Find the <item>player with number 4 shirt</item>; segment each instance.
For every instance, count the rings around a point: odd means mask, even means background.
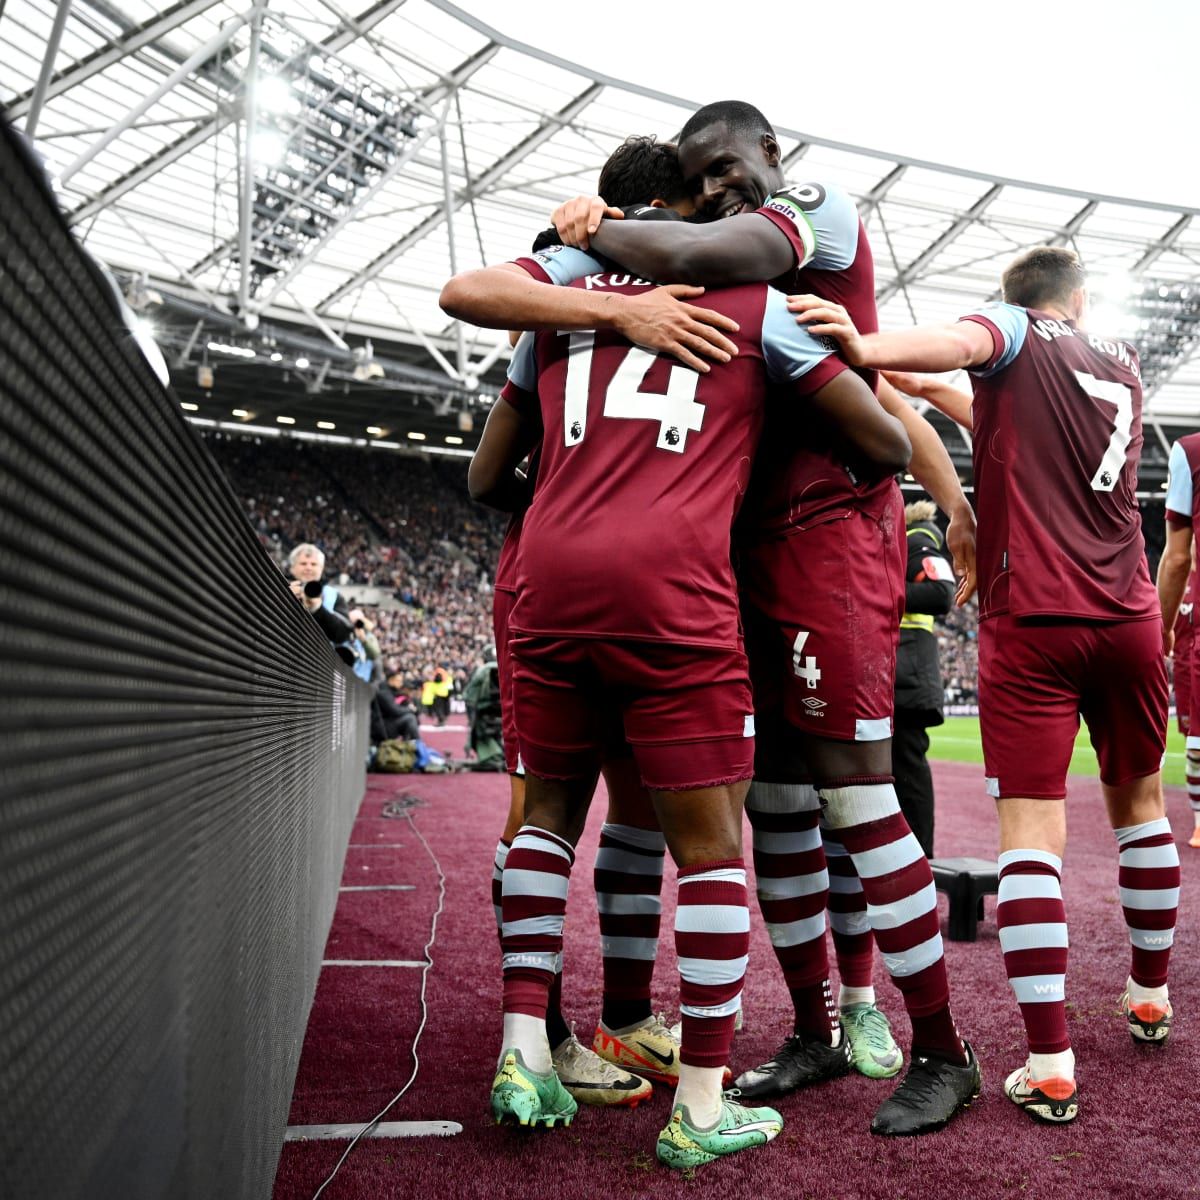
[[[1025,1022],[1030,1056],[1006,1080],[1006,1095],[1039,1121],[1072,1121],[1080,1109],[1064,1006],[1067,934],[1060,882],[1065,839],[1066,774],[1081,714],[1098,754],[1104,797],[1119,849],[1119,884],[1133,954],[1122,1007],[1134,1041],[1165,1044],[1174,1015],[1167,991],[1167,968],[1178,906],[1179,858],[1164,808],[1160,771],[1167,723],[1167,688],[1158,597],[1149,576],[1135,488],[1142,437],[1142,391],[1137,353],[1127,344],[1088,332],[1080,323],[1086,311],[1085,275],[1073,251],[1042,246],[1019,256],[1003,273],[1003,302],[968,314],[954,325],[861,335],[844,309],[814,296],[791,297],[788,304],[815,333],[837,338],[852,363],[883,369],[939,372],[966,367],[971,373],[980,597],[980,717],[988,791],[997,799],[1001,846],[997,918],[1007,974]]]

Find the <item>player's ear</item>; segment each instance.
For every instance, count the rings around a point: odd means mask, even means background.
[[[1089,296],[1086,287],[1081,287],[1073,290],[1071,297],[1075,321],[1081,322],[1087,312],[1089,303]]]
[[[664,208],[668,207],[666,201],[660,198],[655,198],[650,201],[650,207],[657,208]]]
[[[760,145],[769,166],[773,167],[778,166],[781,158],[780,148],[774,136],[768,133],[763,133],[760,139]]]

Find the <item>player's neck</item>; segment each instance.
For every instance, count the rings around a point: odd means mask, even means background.
[[[1063,321],[1069,321],[1078,322],[1078,315],[1071,312],[1056,304],[1047,304],[1040,306],[1040,311],[1044,312]]]

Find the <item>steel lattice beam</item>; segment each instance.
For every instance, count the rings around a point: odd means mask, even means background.
[[[933,259],[957,239],[995,200],[1003,190],[1003,183],[995,183],[966,211],[958,216],[949,227],[910,263],[898,273],[896,278],[877,291],[877,305],[881,306],[897,293],[908,286]]]
[[[219,0],[184,0],[152,18],[146,22],[53,75],[46,90],[45,99],[49,100],[83,83],[120,60],[154,42],[164,35],[216,5]],[[29,110],[34,94],[33,88],[14,99],[8,107],[9,118],[16,120]]]
[[[199,123],[186,133],[142,164],[112,182],[69,214],[70,223],[77,224],[87,219],[215,135],[241,116],[242,106],[239,98],[214,119]],[[354,19],[353,27],[339,30],[322,40],[320,47],[327,52],[335,54],[352,44],[404,4],[407,0],[382,0]],[[286,64],[284,69],[296,66],[298,61]]]
[[[511,169],[579,115],[603,90],[603,85],[596,82],[562,108],[542,122],[537,129],[494,163],[477,178],[458,191],[449,207],[455,211],[485,193]],[[428,216],[406,235],[384,251],[348,280],[326,296],[316,307],[318,312],[323,312],[376,276],[415,244],[443,225],[447,218],[447,206],[442,206]]]
[[[1132,268],[1132,274],[1137,275],[1143,272],[1156,261],[1164,253],[1172,248],[1191,223],[1192,219],[1192,214],[1184,214],[1159,241],[1149,248]]]
[[[338,220],[306,253],[302,261],[311,260],[350,220],[354,218],[403,167],[408,164],[437,130],[435,125],[430,125],[406,148],[404,152]],[[462,85],[497,54],[499,47],[490,43],[462,62],[442,80],[415,93],[416,100],[422,104],[431,106]],[[191,269],[198,274],[222,259],[237,247],[237,237],[232,235],[211,251]],[[287,285],[295,276],[294,268],[273,288],[272,296]],[[263,242],[270,230],[262,230],[252,238],[251,251]],[[303,194],[296,199],[305,199]]]

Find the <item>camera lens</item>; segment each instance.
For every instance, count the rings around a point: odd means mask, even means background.
[[[310,598],[317,598],[323,596],[324,586],[322,582],[318,580],[305,582],[304,589],[304,594]]]

